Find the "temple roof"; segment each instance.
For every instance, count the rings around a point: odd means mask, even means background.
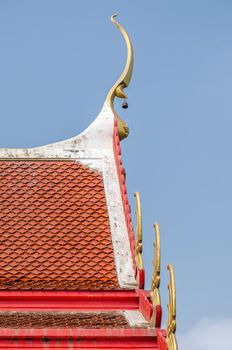
[[[128,136],[129,130],[126,124],[116,113],[113,106],[114,97],[127,98],[123,90],[130,82],[133,65],[133,49],[128,35],[116,20],[113,15],[112,20],[121,31],[126,41],[128,52],[127,62],[123,73],[110,90],[100,113],[91,125],[79,135],[67,140],[35,148],[14,149],[8,148],[0,149],[0,345],[1,349],[16,348],[34,349],[39,348],[75,349],[84,348],[121,348],[142,349],[177,350],[175,338],[175,285],[173,267],[168,265],[170,272],[169,297],[169,318],[166,332],[160,329],[162,313],[159,291],[160,277],[160,250],[159,227],[155,225],[156,234],[154,266],[151,291],[144,291],[144,272],[142,258],[142,231],[140,193],[135,193],[137,205],[136,210],[137,223],[135,241],[120,148],[120,140]]]

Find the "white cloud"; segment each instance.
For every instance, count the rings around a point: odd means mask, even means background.
[[[211,319],[205,318],[200,320],[196,325],[185,333],[179,334],[178,333],[177,338],[179,349],[188,350],[232,350],[232,318],[224,319]]]

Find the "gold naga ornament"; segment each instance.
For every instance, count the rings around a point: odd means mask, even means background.
[[[142,269],[144,268],[143,264],[142,253],[142,212],[141,205],[140,194],[139,192],[135,192],[134,195],[136,199],[136,264],[138,269]]]
[[[176,329],[176,296],[175,279],[173,266],[170,263],[167,267],[170,275],[169,280],[168,288],[169,292],[168,315],[167,327],[166,334],[166,345],[168,350],[178,350],[177,340],[175,335]],[[153,306],[153,314],[151,320],[154,325],[156,322],[156,307],[161,304],[159,286],[160,288],[160,236],[159,225],[156,223],[154,227],[156,235],[155,239],[154,248],[153,274],[152,275],[151,298]]]
[[[168,314],[167,331],[166,342],[168,350],[178,350],[178,347],[176,338],[175,334],[176,330],[176,294],[175,279],[173,266],[170,263],[167,267],[169,271],[170,275],[169,286],[168,284],[169,295]]]
[[[121,32],[125,40],[127,48],[127,59],[125,67],[121,75],[109,91],[106,100],[109,104],[117,120],[118,132],[120,140],[126,138],[129,134],[129,128],[127,124],[118,116],[114,109],[114,101],[115,97],[126,99],[128,98],[124,91],[124,88],[128,87],[131,79],[133,68],[133,49],[132,44],[130,38],[128,34],[122,26],[114,19],[118,14],[111,15],[111,20],[118,28]]]
[[[156,322],[156,307],[161,304],[159,286],[160,288],[160,263],[161,259],[160,246],[160,235],[159,226],[157,222],[156,224],[154,224],[155,235],[154,250],[153,270],[152,277],[151,293],[150,291],[153,306],[152,323],[155,324]]]

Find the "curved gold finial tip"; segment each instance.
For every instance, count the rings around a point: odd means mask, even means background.
[[[129,129],[127,125],[116,113],[114,109],[114,101],[115,97],[121,98],[123,99],[127,99],[127,96],[124,90],[129,84],[131,79],[133,68],[133,49],[131,41],[128,34],[122,26],[114,19],[118,14],[116,13],[111,16],[111,20],[116,26],[120,31],[124,38],[127,48],[127,60],[123,71],[121,75],[109,91],[106,100],[109,104],[116,117],[118,126],[118,131],[120,140],[128,136],[129,132]]]
[[[111,21],[114,21],[114,18],[118,16],[118,13],[114,13],[111,17]]]

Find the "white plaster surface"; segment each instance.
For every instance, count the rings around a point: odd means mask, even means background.
[[[136,310],[126,310],[128,311],[124,311],[124,315],[131,327],[139,327],[143,326],[148,327],[152,325],[144,318],[144,317],[140,311]]]
[[[137,283],[134,276],[134,272],[127,229],[121,196],[117,171],[114,158],[113,143],[114,116],[109,105],[105,103],[100,113],[93,123],[83,132],[77,136],[67,140],[35,148],[25,148],[21,149],[5,148],[0,149],[0,160],[6,160],[15,159],[20,160],[25,159],[30,160],[75,160],[98,172],[102,173],[103,178],[110,223],[118,280],[120,287],[128,289],[133,289],[137,287]]]
[[[134,270],[132,264],[132,260],[128,234],[122,202],[116,166],[115,164],[113,151],[109,151],[108,155],[105,156],[103,163],[103,175],[106,198],[110,221],[115,258],[115,262],[118,275],[118,280],[121,287],[133,289],[137,287],[137,283],[134,276]]]

